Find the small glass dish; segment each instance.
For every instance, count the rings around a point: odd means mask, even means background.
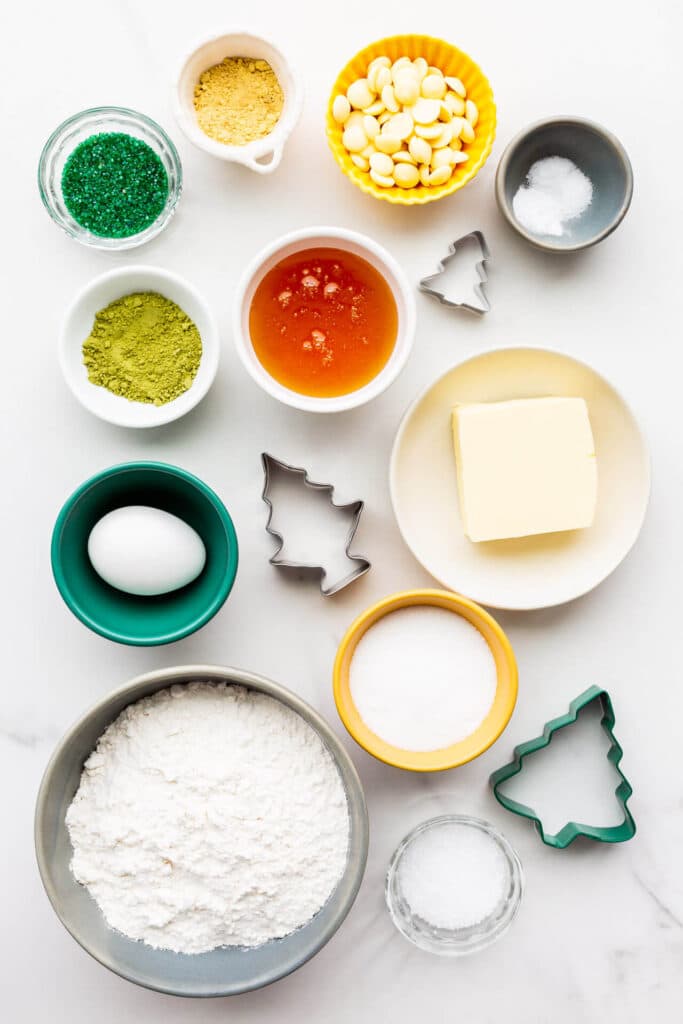
[[[446,956],[459,956],[482,950],[502,936],[508,929],[519,908],[523,890],[523,872],[519,858],[504,836],[489,823],[476,817],[452,814],[432,818],[415,827],[400,843],[390,862],[385,882],[385,898],[392,921],[403,936],[420,948],[434,954]],[[505,881],[502,887],[502,895],[491,912],[475,923],[455,928],[448,928],[435,925],[416,914],[409,904],[402,886],[402,863],[407,852],[415,847],[426,834],[454,827],[469,831],[476,830],[487,835],[503,856],[505,867]]]
[[[165,228],[174,213],[182,191],[182,168],[179,156],[173,142],[157,123],[143,114],[126,108],[112,107],[97,107],[77,113],[58,126],[46,142],[39,161],[38,182],[41,198],[53,221],[72,238],[88,247],[109,251],[120,251],[134,248],[151,240]],[[113,238],[96,235],[80,225],[67,210],[61,188],[62,175],[66,161],[77,146],[93,134],[122,132],[146,142],[161,160],[168,176],[168,196],[163,209],[156,219],[142,231],[130,236]]]

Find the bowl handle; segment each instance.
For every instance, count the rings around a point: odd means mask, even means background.
[[[260,174],[268,174],[273,172],[279,165],[281,161],[283,153],[283,144],[280,144],[267,153],[258,158],[249,155],[243,157],[240,161],[250,169]]]

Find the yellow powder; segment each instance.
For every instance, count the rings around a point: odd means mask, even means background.
[[[211,138],[226,145],[244,145],[269,134],[279,120],[283,108],[284,96],[276,75],[267,60],[244,57],[229,57],[203,72],[194,90],[194,104],[200,128]]]

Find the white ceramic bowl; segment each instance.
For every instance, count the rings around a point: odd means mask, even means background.
[[[508,348],[482,353],[450,369],[414,400],[400,424],[391,456],[390,485],[393,508],[403,538],[419,562],[446,587],[489,607],[516,610],[527,610],[555,606],[582,596],[603,581],[624,559],[636,541],[644,519],[650,491],[650,469],[647,448],[633,413],[616,389],[592,368],[565,354],[544,349]],[[465,536],[460,519],[455,460],[450,425],[451,410],[456,402],[488,402],[543,396],[582,396],[587,404],[595,442],[598,467],[598,501],[594,524],[590,528],[486,543],[472,543]]]
[[[247,267],[238,286],[234,302],[233,334],[238,353],[249,374],[265,391],[283,403],[302,410],[322,413],[339,412],[363,405],[386,390],[403,368],[410,354],[414,339],[416,314],[413,291],[401,268],[388,251],[365,235],[345,229],[325,226],[315,226],[286,234],[271,243],[257,254]],[[336,248],[353,253],[370,263],[384,278],[391,289],[398,310],[398,328],[396,342],[391,356],[379,374],[363,387],[343,395],[332,397],[307,396],[287,388],[271,376],[258,359],[251,341],[249,326],[249,312],[256,289],[265,275],[281,260],[301,250],[320,247]]]
[[[222,160],[239,163],[261,174],[272,173],[280,163],[285,142],[299,119],[303,104],[303,88],[283,55],[273,44],[261,37],[245,31],[235,31],[214,36],[195,48],[184,60],[176,82],[174,97],[174,112],[180,127],[189,140],[202,150]],[[230,146],[211,139],[198,125],[193,99],[195,87],[202,73],[232,55],[266,60],[274,70],[284,94],[284,107],[279,121],[268,135],[243,146]]]
[[[126,266],[106,273],[94,279],[79,293],[64,317],[61,332],[59,351],[61,368],[67,384],[80,403],[94,415],[116,425],[139,428],[160,426],[179,418],[197,405],[209,390],[217,371],[219,355],[219,339],[216,324],[204,299],[189,283],[176,274],[149,266]],[[157,292],[176,303],[192,319],[200,333],[202,344],[202,355],[199,368],[190,388],[174,400],[162,406],[130,401],[90,382],[83,360],[82,347],[92,328],[96,313],[117,299],[133,292]]]

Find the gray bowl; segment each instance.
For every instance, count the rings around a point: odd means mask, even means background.
[[[368,817],[363,791],[353,763],[327,724],[307,703],[281,685],[246,671],[213,666],[198,665],[165,669],[140,676],[103,698],[80,718],[60,741],[46,769],[38,795],[35,818],[35,841],[38,864],[42,880],[55,912],[76,941],[99,962],[117,974],[144,987],[174,995],[193,997],[225,996],[260,988],[290,973],[314,956],[338,929],[353,904],[364,874],[368,844]],[[345,872],[328,902],[308,924],[289,935],[254,948],[224,947],[203,954],[187,955],[154,949],[110,929],[93,899],[70,873],[72,850],[64,816],[79,784],[83,764],[104,730],[127,705],[168,686],[195,680],[223,681],[242,685],[275,697],[302,716],[321,737],[338,767],[348,800],[350,823],[349,853]]]
[[[540,249],[553,252],[573,252],[595,245],[613,232],[623,219],[630,205],[633,189],[633,173],[626,151],[614,135],[596,123],[582,118],[563,116],[539,121],[521,131],[508,145],[498,165],[495,186],[497,202],[504,217],[519,235]],[[515,193],[524,181],[530,167],[538,160],[550,156],[567,157],[592,180],[593,186],[592,201],[584,213],[571,222],[571,231],[561,237],[531,234],[515,217],[512,204]]]

